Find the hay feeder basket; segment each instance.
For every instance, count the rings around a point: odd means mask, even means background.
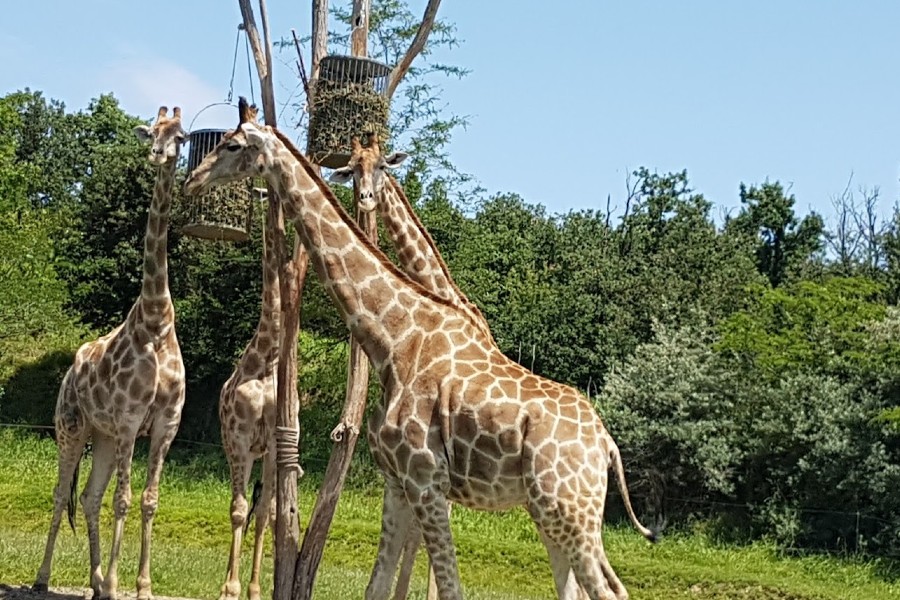
[[[313,162],[328,168],[340,168],[349,162],[352,138],[375,132],[381,140],[388,140],[389,99],[385,94],[391,69],[382,63],[366,58],[343,56],[329,56],[321,59],[319,76],[312,94],[311,118],[309,125],[309,153]]]
[[[185,209],[187,224],[182,227],[182,232],[186,235],[202,239],[237,242],[248,240],[252,222],[253,205],[252,198],[253,182],[249,179],[231,182],[218,186],[209,192],[200,196],[185,199]],[[190,133],[190,149],[188,157],[188,175],[192,172],[209,152],[214,149],[228,130],[222,129],[201,129]]]

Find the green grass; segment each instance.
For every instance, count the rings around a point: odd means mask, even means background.
[[[634,599],[848,599],[869,600],[900,598],[900,584],[887,575],[889,564],[822,557],[786,558],[770,545],[721,546],[701,535],[672,534],[656,545],[647,544],[632,528],[609,527],[604,533],[609,557]],[[155,527],[152,571],[155,594],[216,599],[223,578],[230,535],[228,509],[230,500],[223,461],[209,454],[191,455],[179,450],[166,465]],[[463,584],[471,599],[547,599],[555,597],[546,556],[527,517],[521,510],[497,515],[457,509],[452,518]],[[51,491],[55,481],[56,448],[52,441],[25,434],[2,431],[0,435],[0,584],[31,584],[41,559],[51,507]],[[346,490],[340,502],[316,585],[316,599],[361,598],[376,553],[380,518],[379,491]],[[77,535],[65,528],[58,537],[51,586],[86,586],[88,553],[82,514],[78,514]],[[130,590],[136,576],[140,521],[138,503],[133,503],[126,531],[120,575],[121,587]],[[310,513],[316,489],[311,481],[301,483],[301,516],[305,519]],[[106,557],[111,522],[110,489],[105,500],[101,524]],[[414,581],[414,598],[424,597],[425,561],[421,555]],[[139,496],[145,472],[143,455],[137,454],[134,467],[135,499]],[[243,551],[242,580],[247,583],[251,543],[248,539]],[[271,589],[271,558],[264,567],[264,589]],[[89,464],[82,465],[83,484]]]

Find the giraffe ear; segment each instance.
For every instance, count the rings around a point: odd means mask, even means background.
[[[385,166],[389,168],[397,168],[401,163],[407,159],[409,155],[404,152],[393,152],[385,158]]]
[[[141,125],[135,127],[133,131],[140,141],[144,142],[148,141],[152,139],[151,128],[146,125]]]
[[[329,177],[329,181],[342,184],[351,181],[353,175],[353,171],[351,167],[345,166],[334,170]]]

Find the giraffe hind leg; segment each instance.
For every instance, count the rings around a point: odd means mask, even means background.
[[[48,586],[55,543],[63,513],[70,497],[74,478],[83,453],[90,431],[77,407],[71,382],[74,373],[70,368],[62,382],[58,399],[55,421],[58,452],[58,477],[54,492],[54,508],[42,563],[38,571],[33,588],[37,591],[46,591]]]

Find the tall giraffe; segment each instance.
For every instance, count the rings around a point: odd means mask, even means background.
[[[229,464],[232,493],[231,508],[232,540],[225,583],[221,590],[220,600],[236,600],[240,595],[239,569],[242,539],[248,517],[246,491],[254,461],[262,456],[262,487],[257,507],[253,560],[248,592],[249,600],[260,600],[260,577],[265,532],[270,522],[274,522],[275,501],[274,490],[276,473],[275,454],[276,393],[280,324],[280,294],[275,231],[275,223],[279,215],[278,204],[267,202],[268,208],[263,237],[262,269],[263,275],[261,312],[256,331],[241,356],[232,374],[220,392],[219,413],[224,450]]]
[[[377,134],[369,135],[368,146],[363,146],[357,137],[353,139],[351,157],[346,166],[333,171],[329,180],[338,183],[353,182],[358,194],[358,208],[365,213],[378,210],[398,257],[401,269],[412,279],[440,297],[472,315],[486,336],[492,338],[489,327],[480,311],[457,286],[435,243],[414,211],[398,181],[386,171],[399,166],[409,155],[400,151],[386,156],[382,154]],[[406,600],[415,557],[422,536],[417,527],[412,527],[402,553],[403,558],[393,600]],[[428,600],[436,599],[437,591],[433,568],[429,570]]]
[[[118,588],[118,564],[125,520],[131,501],[131,465],[135,438],[150,435],[149,465],[145,490],[141,496],[142,538],[136,597],[143,600],[151,598],[150,555],[152,525],[158,505],[158,488],[163,462],[180,422],[185,390],[185,372],[175,330],[175,315],[167,281],[167,233],[176,167],[181,145],[188,139],[181,123],[181,110],[177,106],[171,119],[165,106],[160,108],[154,125],[134,128],[138,138],[150,141],[149,161],[158,168],[144,238],[143,276],[140,295],[122,325],[97,340],[82,345],[61,384],[55,412],[55,427],[59,454],[58,479],[54,494],[54,510],[44,556],[33,589],[46,591],[49,580],[53,550],[66,500],[76,492],[79,464],[86,442],[92,441],[93,460],[88,481],[80,497],[86,518],[90,550],[90,579],[94,597],[116,599]],[[104,578],[100,568],[99,514],[102,498],[114,469],[118,473],[113,503],[115,522],[107,572]],[[74,518],[74,505],[70,503],[70,523]]]
[[[365,596],[369,600],[386,600],[412,520],[420,526],[434,570],[441,600],[462,598],[447,509],[448,500],[481,510],[498,510],[524,504],[547,547],[559,597],[570,599],[576,591],[567,584],[569,567],[591,600],[628,597],[604,553],[601,533],[608,469],[613,466],[631,520],[649,540],[655,535],[639,523],[630,505],[619,451],[589,401],[573,388],[539,377],[506,357],[482,333],[472,316],[420,286],[392,264],[365,236],[309,162],[279,130],[255,124],[249,119],[246,100],[240,101],[240,126],[226,136],[185,181],[185,193],[194,195],[231,180],[261,173],[274,188],[310,255],[311,262],[342,317],[374,366],[384,391],[381,407],[369,421],[368,440],[385,480],[381,539],[376,563]]]
[[[468,311],[480,325],[481,332],[488,338],[492,339],[489,325],[481,312],[456,285],[439,250],[411,205],[399,183],[388,171],[400,165],[409,155],[400,151],[383,156],[377,136],[369,136],[368,146],[363,146],[358,139],[353,139],[351,157],[347,166],[335,170],[330,177],[331,181],[341,183],[353,181],[358,191],[360,209],[364,211],[378,210],[390,239],[397,253],[401,268],[413,279],[429,290],[463,310]],[[406,600],[415,558],[422,534],[413,526],[402,552],[402,559],[393,600]],[[428,600],[437,599],[437,589],[433,569],[429,573]],[[570,569],[568,586],[579,588]]]

